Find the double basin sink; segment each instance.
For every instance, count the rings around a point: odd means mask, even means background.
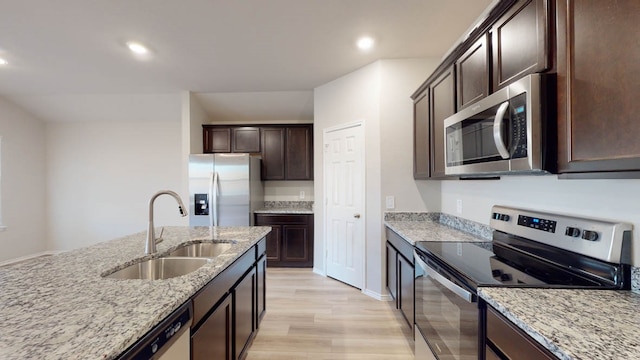
[[[204,265],[213,261],[213,259],[231,248],[235,244],[231,242],[202,242],[198,243],[186,244],[171,251],[165,256],[158,258],[145,260],[131,265],[110,274],[104,275],[105,278],[122,279],[133,279],[162,280],[184,275],[195,271]]]

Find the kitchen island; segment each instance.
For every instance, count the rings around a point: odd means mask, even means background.
[[[270,227],[165,227],[157,253],[144,256],[145,232],[139,233],[53,256],[34,259],[0,268],[0,316],[5,330],[0,337],[0,359],[114,359],[185,302],[270,232]],[[164,280],[122,280],[101,277],[140,260],[165,255],[180,244],[207,240],[228,241],[233,242],[231,248],[204,266],[189,274]]]

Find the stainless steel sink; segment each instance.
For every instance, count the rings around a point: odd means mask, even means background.
[[[156,280],[167,279],[188,274],[198,269],[207,263],[212,261],[212,259],[204,258],[174,257],[162,257],[164,258],[151,259],[134,264],[105,276],[106,278],[125,279],[139,279]]]
[[[188,257],[211,258],[215,257],[223,253],[231,248],[235,244],[230,242],[203,242],[201,243],[195,243],[182,246],[170,252],[168,256],[177,257]]]

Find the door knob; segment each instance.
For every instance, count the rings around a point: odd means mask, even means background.
[[[354,213],[354,218],[359,219],[360,218],[360,214],[356,213],[355,215]]]

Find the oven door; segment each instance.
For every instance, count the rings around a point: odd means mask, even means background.
[[[437,359],[442,360],[478,360],[480,355],[479,336],[480,312],[478,306],[477,296],[473,291],[456,280],[420,253],[415,252],[415,319],[417,331],[415,337],[422,336]]]

